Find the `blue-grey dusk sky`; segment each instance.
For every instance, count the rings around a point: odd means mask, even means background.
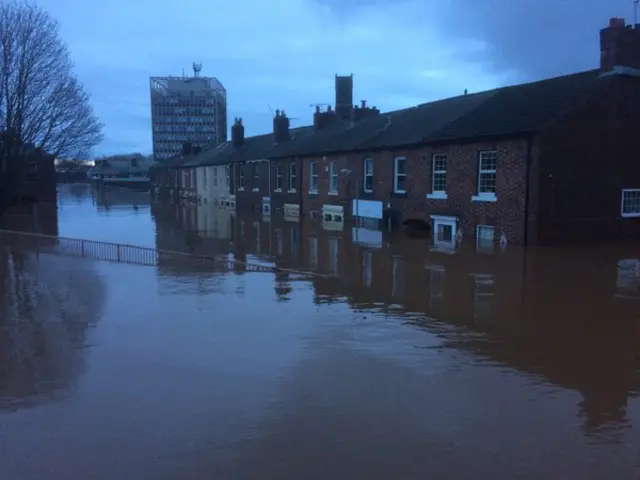
[[[292,119],[292,126],[310,124],[315,103],[333,103],[334,74],[354,74],[354,101],[363,99],[385,111],[462,93],[467,88],[470,92],[597,67],[599,62],[599,31],[613,15],[633,21],[633,0],[392,0],[282,0],[267,2],[260,0],[188,0],[114,0],[94,3],[83,0],[38,0],[60,22],[62,38],[68,43],[79,76],[91,96],[95,111],[105,125],[105,141],[93,153],[102,154],[151,151],[149,76],[180,75],[183,69],[190,71],[193,60],[203,64],[202,74],[217,77],[227,89],[229,117],[242,116],[249,136],[271,130],[270,107],[284,109]]]

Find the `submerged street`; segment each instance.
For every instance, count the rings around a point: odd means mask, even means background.
[[[386,235],[349,226],[330,229],[309,221],[299,224],[220,211],[151,205],[148,193],[114,190],[99,195],[86,185],[61,185],[56,223],[44,222],[48,212],[8,216],[1,227],[210,255],[230,255],[239,260],[291,269],[302,274],[254,272],[168,262],[152,268],[19,250],[4,244],[0,253],[0,471],[4,479],[330,478],[547,478],[634,479],[640,475],[640,356],[640,251],[632,245],[530,249],[481,245],[468,238],[455,253],[432,250],[429,238],[409,238],[401,233]]]

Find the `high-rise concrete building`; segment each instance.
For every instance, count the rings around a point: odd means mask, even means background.
[[[227,141],[227,117],[226,90],[216,78],[200,76],[201,64],[193,63],[193,77],[183,77],[150,77],[153,154],[156,162],[181,152],[184,142],[189,142],[194,146],[204,147],[221,143]]]

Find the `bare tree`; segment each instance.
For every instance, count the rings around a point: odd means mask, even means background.
[[[57,22],[44,9],[29,1],[13,0],[0,0],[0,131],[7,130],[14,131],[20,143],[31,143],[56,157],[85,155],[102,140],[102,125],[94,114],[87,94],[72,71],[73,66],[66,46],[59,36]]]

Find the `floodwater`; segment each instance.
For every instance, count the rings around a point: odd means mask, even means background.
[[[640,253],[639,245],[535,249],[463,244],[454,252],[432,250],[430,240],[306,222],[302,224],[202,209],[151,206],[146,195],[115,191],[98,200],[88,187],[63,186],[56,228],[60,235],[150,245],[165,249],[234,255],[239,259],[319,274],[251,273],[240,267],[228,271],[174,263],[148,267],[110,263],[2,248],[0,261],[2,283],[0,339],[0,479],[238,479],[541,478],[635,479],[640,476]],[[38,220],[51,217],[41,210]],[[33,218],[20,224],[34,226]]]

